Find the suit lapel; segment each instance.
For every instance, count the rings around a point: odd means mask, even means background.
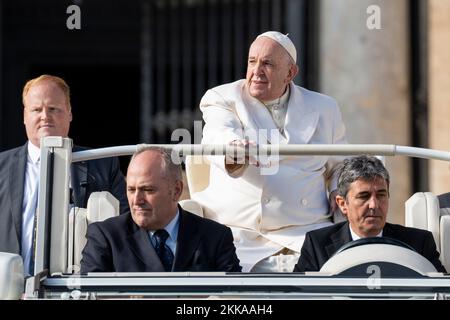
[[[142,261],[145,266],[145,271],[150,272],[164,272],[164,268],[150,241],[148,234],[144,229],[140,228],[132,222],[131,223],[132,225],[130,234],[127,238],[130,247],[134,254]],[[131,220],[131,214],[129,219]]]
[[[398,236],[393,229],[391,224],[389,223],[385,223],[385,225],[383,229],[383,237],[397,238]]]
[[[330,235],[331,243],[325,246],[325,249],[328,255],[328,258],[331,258],[339,249],[341,247],[345,244],[351,241],[351,236],[348,222],[345,222],[334,234]]]
[[[174,262],[173,271],[183,270],[187,270],[190,263],[195,252],[198,247],[199,242],[201,238],[200,232],[198,232],[198,226],[194,219],[180,207],[179,208],[180,216],[180,221],[177,242],[177,248],[175,257]]]
[[[81,207],[86,207],[87,203],[89,191],[95,189],[91,186],[95,184],[95,177],[90,174],[88,168],[88,164],[86,160],[81,162],[76,162],[71,165],[71,177],[70,179],[71,183],[71,187],[73,191],[72,197],[74,202],[76,206]],[[86,150],[78,146],[73,146],[73,152],[81,151]]]
[[[73,200],[76,206],[81,207],[86,207],[87,203],[86,195],[88,186],[92,183],[91,179],[88,180],[88,175],[87,164],[84,160],[83,162],[77,162],[72,164],[70,169],[71,175],[70,181],[71,183],[71,187],[73,192],[72,194]]]
[[[23,214],[22,209],[24,192],[25,180],[25,176],[27,156],[27,143],[17,151],[14,156],[12,162],[10,166],[10,173],[9,177],[10,181],[10,194],[11,212],[13,219],[16,232],[19,243],[19,247],[21,247],[22,227],[22,216]]]
[[[291,83],[290,86],[290,95],[285,125],[285,130],[287,139],[290,144],[307,144],[310,140],[316,130],[319,118],[319,113],[315,111],[308,105],[305,102],[303,93]]]
[[[286,138],[280,134],[270,113],[261,102],[249,95],[244,83],[241,88],[243,100],[242,103],[236,103],[236,110],[239,117],[243,122],[246,125],[257,130],[256,134],[262,138],[257,141],[261,144],[265,143],[296,144],[307,144],[311,139],[318,125],[320,116],[318,112],[305,102],[305,97],[301,90],[296,87],[292,82],[290,85],[290,94],[285,123],[285,130]],[[258,129],[266,129],[259,132]]]
[[[236,106],[236,108],[240,118],[241,114],[246,115],[242,118],[248,119],[248,128],[249,128],[255,131],[251,134],[257,136],[248,138],[258,141],[259,144],[264,144],[277,143],[285,144],[287,141],[279,132],[277,127],[270,113],[264,105],[258,100],[250,96],[244,82],[241,94],[243,100],[241,105],[239,102]]]

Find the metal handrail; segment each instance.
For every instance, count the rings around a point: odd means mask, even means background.
[[[76,162],[90,160],[107,157],[131,155],[141,146],[152,146],[161,147],[176,151],[181,155],[216,155],[233,154],[237,152],[243,152],[255,155],[279,155],[283,156],[296,155],[300,156],[307,155],[356,155],[365,154],[369,155],[392,156],[398,155],[437,160],[450,161],[450,152],[438,150],[386,144],[312,144],[266,145],[250,146],[246,148],[237,146],[225,145],[189,144],[139,144],[93,149],[75,152],[72,155],[72,162]]]

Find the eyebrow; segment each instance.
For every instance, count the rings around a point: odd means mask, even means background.
[[[263,62],[265,62],[274,63],[274,59],[272,58],[266,58],[264,57],[259,59]],[[254,56],[250,56],[249,55],[248,60],[256,60],[258,59]]]
[[[386,193],[389,191],[386,189],[380,189],[375,191],[377,192],[375,193]],[[362,191],[356,194],[357,195],[369,194],[371,192],[369,191]]]

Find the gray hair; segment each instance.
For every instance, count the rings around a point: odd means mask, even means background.
[[[161,169],[164,173],[164,177],[172,178],[174,182],[177,181],[182,181],[182,174],[181,161],[176,153],[166,148],[156,146],[152,146],[143,144],[137,146],[137,151],[132,155],[131,161],[138,155],[144,152],[148,151],[152,151],[160,153],[162,161],[161,162]]]
[[[338,186],[337,188],[339,196],[346,197],[350,187],[350,184],[359,179],[370,181],[379,178],[385,179],[389,188],[390,177],[388,172],[381,161],[377,158],[372,156],[363,155],[345,159],[341,165],[338,181]]]

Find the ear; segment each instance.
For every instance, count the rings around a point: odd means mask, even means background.
[[[288,74],[288,83],[292,81],[298,73],[299,69],[297,65],[296,64],[292,64],[289,69]]]
[[[176,181],[174,186],[173,201],[178,202],[181,196],[183,189],[183,182],[181,180],[177,180],[179,181]]]
[[[348,210],[347,204],[345,198],[340,195],[337,195],[336,198],[336,202],[340,209],[343,215],[347,216]]]

